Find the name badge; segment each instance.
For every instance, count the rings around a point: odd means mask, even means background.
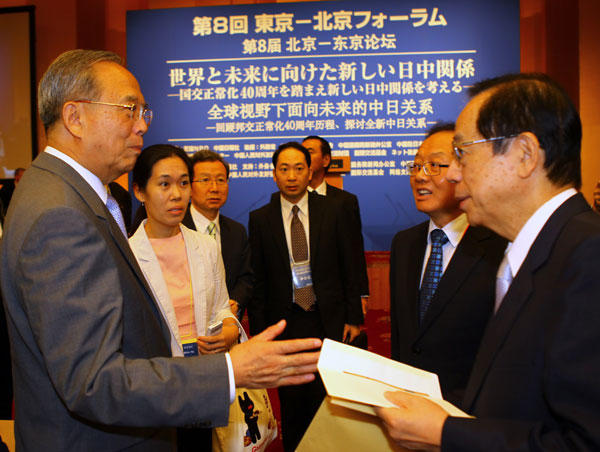
[[[182,342],[182,347],[184,355],[184,357],[198,356],[199,355],[198,346],[196,339],[192,339],[184,340]]]
[[[294,263],[292,265],[292,274],[294,287],[297,289],[313,286],[312,279],[311,270],[309,261],[304,261],[306,262]]]

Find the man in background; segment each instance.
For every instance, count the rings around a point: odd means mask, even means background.
[[[431,129],[420,146],[413,162],[408,165],[411,187],[417,209],[429,216],[429,220],[411,228],[397,233],[391,245],[390,268],[391,347],[393,359],[438,374],[444,398],[455,404],[460,404],[484,329],[493,311],[496,272],[506,247],[506,241],[485,228],[469,226],[466,216],[459,208],[459,202],[455,197],[455,184],[448,180],[447,173],[450,163],[455,159],[452,144],[454,133],[454,123],[441,123]]]
[[[441,449],[445,451],[534,450],[600,450],[600,389],[596,377],[600,371],[600,331],[598,327],[600,282],[600,220],[577,190],[581,187],[581,123],[577,112],[564,90],[543,74],[517,74],[479,82],[470,90],[474,96],[457,118],[454,145],[459,164],[452,162],[447,177],[457,183],[456,194],[471,224],[487,226],[511,242],[497,273],[495,311],[485,331],[465,393],[463,408],[475,418],[450,417],[442,408],[426,399],[398,392],[387,395],[398,407],[377,409],[392,437],[410,449]]]
[[[255,292],[248,310],[251,334],[256,334],[272,323],[273,319],[285,318],[289,325],[281,337],[290,338],[317,337],[352,341],[359,333],[363,318],[354,265],[352,246],[345,223],[341,205],[307,190],[311,174],[311,159],[309,151],[296,141],[280,145],[273,155],[273,176],[280,191],[273,194],[268,204],[250,213],[249,230],[253,267],[256,279]],[[286,452],[295,450],[325,396],[325,391],[321,379],[317,378],[314,382],[290,389],[280,388],[282,439]]]
[[[241,320],[252,295],[253,285],[253,275],[250,259],[250,247],[246,231],[244,226],[220,213],[220,209],[227,202],[229,183],[229,165],[220,154],[210,150],[204,150],[195,153],[192,157],[194,176],[192,183],[192,202],[183,220],[183,224],[190,228],[211,236],[215,239],[222,256],[226,273],[226,283],[232,311]]]
[[[351,232],[353,247],[355,251],[355,264],[358,270],[359,284],[363,312],[366,316],[369,293],[369,285],[364,248],[364,242],[362,234],[362,223],[359,204],[356,195],[328,184],[325,180],[325,176],[331,163],[331,147],[328,141],[318,136],[308,136],[303,140],[302,145],[308,149],[311,155],[311,162],[312,176],[309,185],[308,191],[314,191],[318,194],[329,197],[339,202],[343,205]]]
[[[153,118],[134,76],[122,66],[120,56],[105,51],[73,50],[60,55],[50,66],[39,83],[38,105],[48,144],[19,182],[7,217],[1,249],[1,281],[12,352],[15,389],[15,427],[17,451],[174,451],[176,426],[207,427],[227,424],[230,404],[235,396],[235,387],[268,387],[314,380],[316,353],[294,353],[319,347],[320,340],[272,342],[285,326],[284,321],[226,353],[181,359],[170,357],[169,331],[151,291],[131,251],[118,204],[104,188],[124,173],[131,171],[143,146],[143,137]]]

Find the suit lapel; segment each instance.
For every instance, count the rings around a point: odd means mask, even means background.
[[[191,215],[191,210],[193,207],[191,203],[189,203],[186,212],[182,221],[182,224],[189,228],[189,229],[196,230],[196,226],[193,220],[192,213]]]
[[[448,303],[483,256],[485,251],[479,244],[478,240],[475,236],[476,230],[470,227],[468,227],[464,234],[447,267],[438,285],[435,293],[421,325],[419,337],[425,333],[435,322],[436,317],[440,314]],[[487,232],[488,237],[490,232],[480,230],[480,232]]]
[[[131,250],[128,242],[114,219],[98,195],[86,181],[76,171],[63,161],[46,153],[42,153],[36,159],[35,164],[41,168],[51,171],[56,174],[64,180],[66,184],[72,186],[74,190],[89,207],[94,214],[106,223],[109,233],[129,266],[140,283],[144,288],[151,303],[150,306],[163,330],[168,334],[168,330],[165,330],[166,326],[151,290]]]
[[[574,215],[590,209],[581,194],[567,200],[550,217],[538,235],[522,265],[509,288],[498,311],[491,319],[484,334],[464,396],[463,406],[467,411],[471,410],[479,391],[492,364],[518,318],[519,314],[533,293],[533,277],[536,271],[548,260],[560,232],[564,226]]]
[[[426,250],[427,243],[428,221],[421,225],[416,238],[409,245],[407,268],[408,270],[406,277],[406,294],[409,301],[410,324],[415,328],[412,332],[410,336],[415,337],[419,329],[419,317],[418,306],[420,282],[423,262]]]
[[[281,207],[281,202],[279,193],[276,193],[277,196],[272,196],[269,204],[267,213],[268,227],[273,232],[270,235],[275,244],[278,251],[282,259],[282,263],[291,275],[290,262],[290,258],[284,228]]]
[[[232,249],[231,232],[230,225],[227,218],[221,214],[219,218],[220,233],[221,239],[221,253],[224,263],[232,254]],[[225,268],[228,268],[228,265],[225,265]]]
[[[319,246],[320,231],[323,219],[323,210],[319,208],[319,195],[315,193],[309,193],[308,199],[309,221],[309,240],[311,267],[313,266],[313,263],[317,261]]]

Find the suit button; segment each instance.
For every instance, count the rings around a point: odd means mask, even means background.
[[[418,355],[420,355],[422,350],[418,347],[414,346],[416,347],[413,347],[412,352],[413,350],[413,354]]]

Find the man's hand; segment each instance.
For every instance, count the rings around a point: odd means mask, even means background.
[[[407,449],[416,450],[436,451],[440,449],[443,425],[448,416],[447,412],[433,402],[423,397],[409,394],[403,391],[385,393],[386,398],[395,404],[398,408],[387,408],[375,407],[375,412],[383,421],[386,428],[390,435],[398,444]]]
[[[344,324],[343,338],[343,342],[348,343],[352,342],[360,333],[360,327],[357,325]]]
[[[361,304],[362,308],[363,316],[366,316],[368,309],[368,301],[369,297],[368,296],[365,296],[361,297]]]
[[[308,351],[320,348],[322,344],[319,339],[301,339],[278,341],[272,341],[285,330],[286,322],[283,320],[271,326],[251,339],[232,348],[230,355],[233,367],[236,387],[259,388],[264,388],[307,383],[315,379],[316,366],[320,351]]]

